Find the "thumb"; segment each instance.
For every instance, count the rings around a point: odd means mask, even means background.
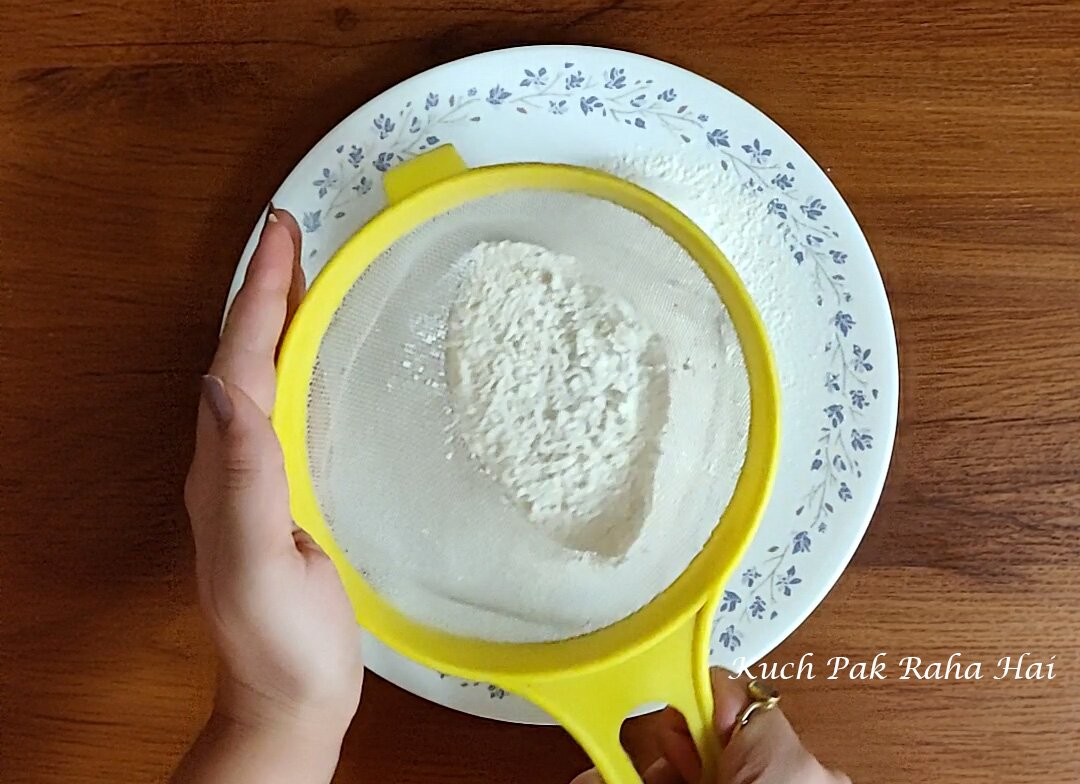
[[[209,374],[203,378],[197,429],[196,448],[186,494],[197,547],[201,539],[222,537],[243,548],[292,544],[292,524],[282,451],[270,421],[261,408],[241,389]]]

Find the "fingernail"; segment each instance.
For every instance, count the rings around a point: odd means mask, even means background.
[[[204,375],[202,379],[202,396],[215,420],[219,429],[223,431],[227,429],[232,420],[234,411],[232,402],[228,395],[222,379],[212,375]]]
[[[266,220],[267,224],[277,223],[279,219],[276,215],[274,206],[272,202],[269,202],[268,204]]]

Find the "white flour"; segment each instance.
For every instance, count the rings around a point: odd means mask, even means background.
[[[627,302],[583,281],[576,259],[526,242],[481,242],[464,257],[465,276],[451,310],[446,349],[446,372],[451,403],[457,415],[457,432],[472,455],[495,478],[538,527],[568,548],[606,556],[623,556],[636,539],[644,510],[637,487],[650,483],[656,440],[667,416],[666,369],[659,338],[650,332]]]
[[[746,192],[742,183],[735,174],[716,165],[678,155],[641,154],[599,161],[597,167],[648,189],[670,202],[709,234],[736,269],[761,315],[772,345],[785,401],[798,383],[808,383],[824,340],[824,330],[807,330],[804,323],[796,330],[791,317],[805,306],[806,294],[800,276],[792,274],[790,261],[781,236],[761,199]],[[790,432],[791,412],[784,410],[784,433]]]

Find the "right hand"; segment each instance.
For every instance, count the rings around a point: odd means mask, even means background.
[[[732,735],[737,718],[749,703],[745,678],[735,678],[722,669],[714,668],[711,673],[715,703],[714,724],[721,749],[713,781],[717,784],[850,784],[850,778],[840,773],[827,770],[803,745],[779,707],[767,712],[758,711],[738,734]],[[661,716],[656,730],[658,743],[663,755],[643,773],[644,784],[697,784],[701,779],[701,762],[682,716],[669,708]],[[602,779],[594,769],[577,776],[570,784],[602,784]]]

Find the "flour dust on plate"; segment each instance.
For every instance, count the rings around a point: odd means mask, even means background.
[[[418,622],[471,638],[509,643],[564,640],[607,627],[643,607],[675,581],[704,546],[731,498],[747,451],[751,389],[736,329],[713,284],[681,244],[638,214],[603,199],[572,192],[522,189],[474,199],[448,210],[400,238],[351,285],[322,340],[311,385],[307,444],[316,496],[335,540],[372,587],[404,614]]]

